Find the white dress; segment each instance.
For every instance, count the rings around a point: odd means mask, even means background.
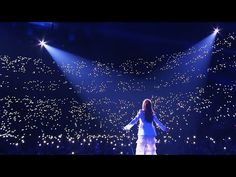
[[[129,124],[124,127],[125,130],[129,130],[139,121],[138,137],[136,149],[136,155],[156,155],[156,145],[155,147],[156,141],[155,136],[157,136],[157,134],[154,126],[153,123],[154,122],[162,129],[160,130],[166,131],[166,127],[160,122],[155,114],[153,116],[153,121],[151,122],[147,122],[145,119],[144,115],[144,111],[140,110],[139,111],[135,117]]]

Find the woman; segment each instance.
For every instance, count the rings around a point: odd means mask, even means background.
[[[156,141],[155,137],[157,136],[153,122],[155,122],[163,131],[167,131],[167,129],[158,119],[154,111],[153,110],[151,100],[147,99],[145,99],[142,104],[142,108],[135,117],[129,124],[124,127],[124,130],[129,130],[139,121],[138,137],[136,149],[136,155],[156,155]]]

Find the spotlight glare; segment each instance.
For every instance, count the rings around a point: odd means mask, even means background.
[[[40,41],[39,40],[39,45],[42,47],[40,48],[45,47],[46,43],[44,40],[44,39]]]
[[[220,29],[219,28],[215,28],[214,30],[214,34],[215,34],[219,33]]]

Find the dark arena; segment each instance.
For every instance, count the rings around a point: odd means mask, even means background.
[[[168,128],[167,132],[163,131],[154,123],[157,132],[156,141],[156,155],[225,155],[236,154],[236,54],[236,23],[230,22],[193,22],[95,22],[0,22],[0,29],[0,145],[0,154],[15,155],[135,155],[135,151],[139,124],[135,124],[128,132],[123,128],[133,119],[142,107],[142,101],[147,98],[152,101],[153,108],[160,121]]]

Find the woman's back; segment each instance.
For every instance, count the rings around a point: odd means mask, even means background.
[[[155,136],[157,135],[155,129],[154,124],[153,126],[153,121],[151,122],[146,121],[144,111],[142,110],[140,110],[138,114],[140,115],[138,115],[139,119],[139,126],[138,135],[142,136],[143,135],[151,136]]]

